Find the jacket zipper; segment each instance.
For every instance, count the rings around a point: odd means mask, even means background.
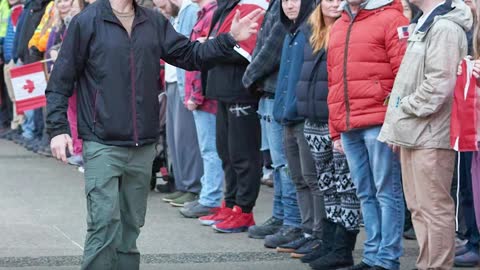
[[[97,104],[97,100],[98,92],[100,91],[96,90],[95,89],[94,102],[93,121],[93,126],[92,130],[94,134],[95,132],[96,121],[97,115],[97,109],[96,111]]]
[[[134,136],[135,146],[139,146],[138,141],[137,121],[136,104],[136,96],[135,77],[134,52],[132,46],[130,49],[130,71],[131,77],[132,97],[132,102],[133,122]],[[133,28],[132,31],[133,33]]]
[[[345,47],[344,52],[344,60],[343,67],[344,71],[343,75],[344,91],[344,97],[346,109],[346,131],[350,130],[350,106],[348,94],[347,70],[348,50],[350,38],[351,30],[353,26],[354,20],[354,18],[349,25],[347,32]]]

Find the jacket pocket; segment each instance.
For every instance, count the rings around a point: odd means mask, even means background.
[[[95,226],[94,217],[94,203],[92,197],[92,193],[95,189],[96,185],[96,177],[85,178],[85,191],[87,206],[87,224],[88,228],[92,228]]]
[[[431,129],[430,125],[429,120],[415,117],[407,115],[400,111],[400,109],[394,113],[397,113],[396,121],[392,121],[392,127],[396,141],[403,144],[411,147],[416,146],[423,146],[431,136]]]
[[[95,133],[95,129],[97,120],[97,103],[99,90],[95,90],[95,92],[93,100],[93,113],[92,120],[93,118],[92,128],[92,132]]]
[[[371,83],[373,83],[374,96],[375,100],[376,100],[383,103],[384,102],[386,98],[386,94],[384,90],[380,81],[381,80],[375,80]]]

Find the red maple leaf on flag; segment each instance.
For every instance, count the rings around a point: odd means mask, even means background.
[[[28,91],[28,93],[32,93],[35,88],[35,86],[34,82],[30,80],[26,80],[26,84],[23,87],[23,89]]]

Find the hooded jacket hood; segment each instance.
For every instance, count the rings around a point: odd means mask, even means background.
[[[281,21],[282,23],[289,32],[294,33],[307,19],[313,10],[315,9],[317,2],[316,0],[299,0],[301,1],[301,5],[298,17],[295,21],[290,20],[286,15],[283,10],[283,8],[281,5],[280,11],[280,15]]]
[[[403,7],[401,3],[401,0],[365,0],[360,6],[360,10],[371,11],[376,10],[382,8],[390,8],[400,10],[398,11],[403,12]],[[353,15],[347,1],[342,1],[340,7],[340,9],[344,11],[348,16],[349,18],[353,18]]]
[[[430,29],[433,24],[439,20],[445,19],[453,22],[457,24],[461,27],[467,32],[472,29],[473,21],[473,17],[470,9],[463,1],[459,0],[447,0],[444,4],[439,6],[433,10],[422,26],[417,31],[425,33]],[[422,14],[419,14],[413,21],[413,23],[417,23]]]

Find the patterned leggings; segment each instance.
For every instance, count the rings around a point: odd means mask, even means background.
[[[333,143],[329,133],[328,124],[318,123],[312,122],[307,120],[305,123],[304,134],[308,143],[314,159],[317,173],[317,177],[319,186],[324,195],[325,207],[327,219],[344,227],[348,230],[359,230],[360,202],[356,195],[355,187],[351,177],[347,161],[345,155],[333,150]]]

